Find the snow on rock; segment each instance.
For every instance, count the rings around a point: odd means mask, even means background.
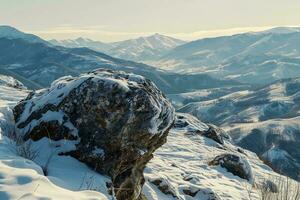
[[[33,140],[35,145],[40,144],[41,148],[48,147],[47,142],[52,144],[42,152],[53,152],[44,157],[48,158],[52,155],[70,155],[86,164],[96,171],[111,177],[115,195],[118,200],[133,200],[141,197],[141,189],[144,182],[143,171],[145,165],[152,157],[152,153],[159,147],[166,142],[166,137],[174,119],[174,109],[171,104],[152,82],[140,76],[117,71],[100,69],[84,74],[78,77],[63,77],[53,82],[50,88],[31,93],[14,108],[14,115],[16,122],[16,130],[17,136],[21,136],[26,142]],[[47,159],[40,163],[47,167]]]
[[[19,89],[5,85],[0,85],[0,162],[0,200],[10,200],[14,199],[27,200],[53,199],[54,200],[64,199],[85,200],[107,200],[109,196],[106,191],[106,187],[100,188],[102,182],[109,181],[109,178],[104,177],[94,172],[87,167],[85,165],[70,157],[61,157],[58,163],[59,157],[54,156],[48,168],[49,172],[48,177],[44,176],[42,167],[38,165],[39,159],[32,161],[20,156],[19,151],[14,141],[9,138],[14,129],[14,122],[11,108],[22,98],[26,97],[28,95],[28,91]],[[94,177],[95,181],[94,185],[98,185],[98,193],[94,187],[87,188],[85,179],[83,180],[84,175],[90,177]],[[44,155],[47,153],[40,148],[40,155]],[[11,76],[4,79],[12,80]]]

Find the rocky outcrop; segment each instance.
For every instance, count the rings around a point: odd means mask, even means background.
[[[238,155],[232,154],[223,154],[214,158],[209,164],[210,165],[219,165],[224,168],[228,170],[227,171],[232,173],[233,174],[249,181],[252,182],[253,180],[252,170],[250,165],[248,161],[244,158]]]
[[[225,139],[230,140],[230,136],[225,133],[225,131],[220,128],[217,127],[217,126],[210,124],[207,125],[209,126],[208,130],[205,131],[201,133],[202,135],[215,141],[219,143],[220,144],[224,144],[224,141]]]
[[[222,145],[223,145],[225,140],[231,140],[230,136],[223,130],[212,124],[205,124],[201,122],[195,117],[189,114],[183,113],[176,113],[176,119],[174,124],[174,128],[185,129],[187,129],[189,133],[198,134],[205,137],[209,138]]]
[[[75,142],[75,148],[67,152],[61,152],[62,155],[70,155],[85,163],[98,172],[111,176],[115,195],[118,200],[133,200],[141,198],[141,189],[144,182],[143,171],[146,164],[152,157],[152,153],[165,142],[169,129],[172,125],[174,118],[174,110],[170,103],[152,82],[140,76],[117,71],[99,69],[82,75],[78,77],[64,77],[53,82],[50,88],[34,92],[16,106],[13,111],[16,122],[16,132],[26,140],[31,139],[35,141],[45,137],[51,140],[69,140]]]

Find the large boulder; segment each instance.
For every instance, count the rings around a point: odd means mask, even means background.
[[[117,71],[99,69],[77,77],[64,77],[53,82],[50,88],[34,92],[16,106],[13,111],[16,123],[16,133],[27,140],[37,141],[44,137],[54,140],[70,140],[76,142],[76,147],[71,151],[60,153],[64,155],[70,155],[92,167],[96,171],[111,176],[115,195],[118,200],[133,200],[142,198],[141,191],[144,182],[143,171],[146,164],[152,157],[152,153],[158,148],[165,143],[168,132],[174,121],[174,109],[165,97],[151,81],[140,76]]]

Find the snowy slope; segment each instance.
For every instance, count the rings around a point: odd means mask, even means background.
[[[261,88],[254,90],[242,90],[228,94],[224,94],[220,97],[212,98],[208,100],[202,100],[198,97],[199,101],[189,103],[179,109],[182,112],[190,113],[204,121],[214,123],[222,127],[228,131],[236,143],[241,146],[255,152],[266,160],[272,163],[277,170],[294,178],[299,180],[300,161],[298,145],[299,145],[299,138],[300,108],[299,104],[300,96],[300,78],[279,81]],[[284,152],[281,157],[274,159],[273,149],[277,152]]]
[[[212,140],[201,136],[196,133],[190,131],[194,128],[202,130],[207,129],[207,125],[198,121],[189,115],[182,115],[187,117],[191,122],[195,122],[199,125],[195,127],[191,125],[184,128],[172,129],[168,137],[168,142],[155,153],[154,157],[150,162],[145,170],[145,174],[148,181],[144,188],[144,192],[149,199],[164,200],[172,200],[174,199],[189,200],[195,199],[200,200],[217,199],[228,200],[249,200],[248,190],[251,190],[250,195],[252,199],[259,199],[258,191],[253,189],[250,182],[232,174],[219,166],[210,166],[208,163],[216,156],[221,154],[230,152],[244,156],[248,159],[257,184],[259,184],[268,177],[276,176],[272,170],[261,162],[254,153],[245,150],[241,151],[236,147],[227,142],[223,146]],[[162,180],[161,186],[165,185],[168,189],[170,195],[166,195],[158,189],[156,185],[152,183],[156,180]]]
[[[279,176],[260,161],[255,154],[245,150],[239,149],[227,140],[223,146],[213,140],[197,134],[197,130],[207,130],[208,126],[189,115],[180,114],[177,116],[184,116],[189,125],[182,127],[173,128],[168,137],[168,142],[155,152],[154,157],[147,166],[144,172],[146,181],[143,191],[146,197],[150,200],[173,200],[177,199],[188,200],[207,200],[213,197],[225,200],[248,200],[249,196],[244,194],[249,194],[252,199],[258,199],[259,190],[254,187],[252,181],[254,181],[256,186],[261,184],[267,179]],[[50,142],[46,139],[42,139],[30,147],[38,154],[33,158],[34,162],[19,156],[20,151],[12,141],[5,135],[11,135],[13,128],[12,114],[10,108],[15,105],[18,100],[25,97],[29,91],[11,88],[0,84],[1,103],[0,106],[0,179],[0,200],[17,199],[49,199],[58,200],[62,199],[95,200],[99,200],[114,199],[107,193],[106,183],[111,181],[107,177],[97,174],[75,159],[67,156],[58,156],[54,153],[59,150],[60,143],[65,141]],[[233,153],[240,156],[249,161],[251,168],[244,168],[251,171],[253,175],[253,180],[248,181],[232,174],[219,166],[212,166],[208,164],[214,157],[224,153]],[[47,176],[44,175],[45,169],[47,163]],[[161,187],[155,184],[159,179]],[[50,148],[54,151],[45,151]]]

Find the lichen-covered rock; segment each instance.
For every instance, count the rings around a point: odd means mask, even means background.
[[[253,182],[253,176],[251,167],[248,161],[244,158],[238,155],[232,154],[223,154],[214,158],[209,164],[212,165],[219,165],[224,168],[228,170],[227,171],[232,173],[233,174],[249,181],[249,182]]]
[[[117,71],[100,69],[84,74],[78,77],[64,77],[53,82],[50,88],[34,92],[16,106],[13,111],[16,122],[16,132],[26,140],[31,139],[35,141],[47,136],[50,140],[68,140],[75,141],[77,147],[70,151],[60,153],[66,155],[70,155],[85,163],[97,171],[109,175],[112,179],[115,194],[118,200],[133,200],[141,198],[141,189],[144,182],[143,171],[146,164],[152,157],[152,153],[165,142],[169,129],[172,125],[174,118],[174,110],[170,103],[152,82],[140,76]]]

